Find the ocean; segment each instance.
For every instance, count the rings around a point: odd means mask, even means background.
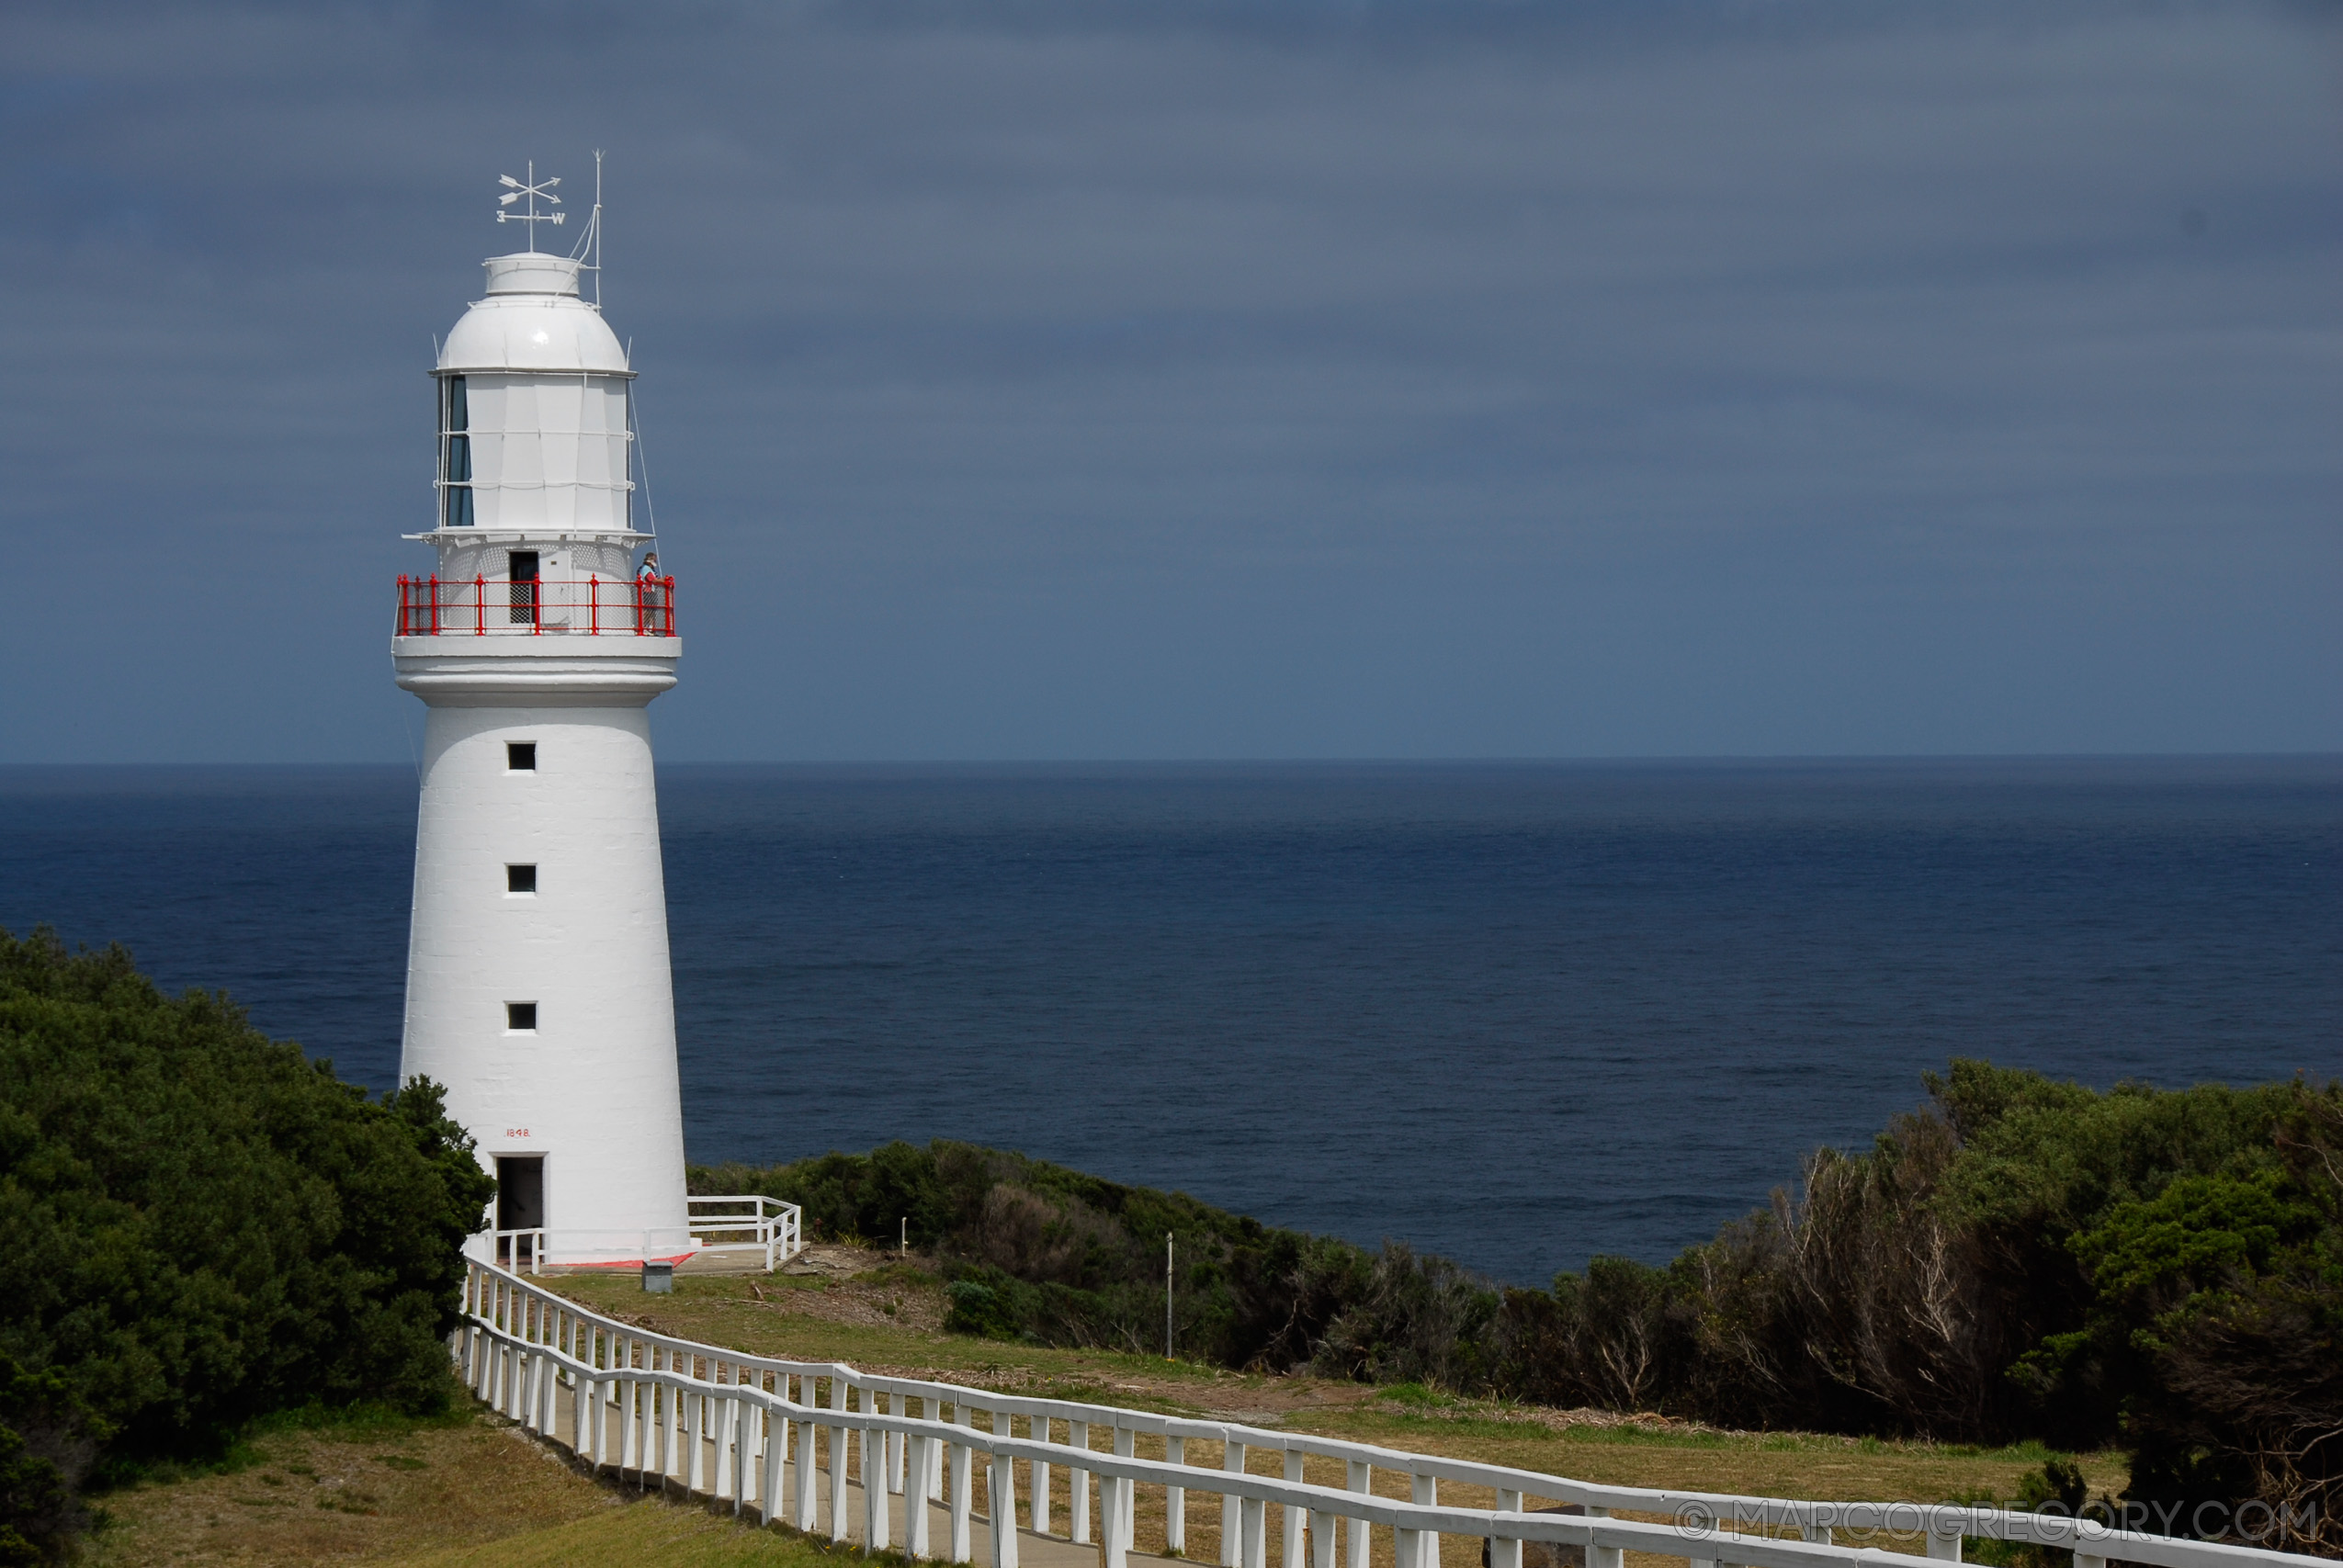
[[[1862,1146],[1955,1055],[1982,1056],[2101,1086],[2130,1077],[2168,1086],[2343,1074],[2343,758],[1456,764],[662,767],[659,776],[688,1152],[695,1160],[770,1160],[943,1136],[1017,1148],[1115,1179],[1178,1189],[1277,1224],[1443,1252],[1507,1282],[1540,1283],[1601,1252],[1660,1262],[1794,1180],[1805,1150]],[[0,768],[0,927],[53,926],[70,942],[123,942],[165,988],[224,987],[260,1026],[379,1089],[396,1073],[416,796],[410,768]]]

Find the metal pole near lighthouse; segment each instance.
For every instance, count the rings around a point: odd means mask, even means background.
[[[679,651],[674,582],[637,558],[655,539],[636,525],[630,363],[617,336],[578,285],[599,264],[600,202],[572,255],[536,251],[538,226],[560,223],[560,197],[531,167],[526,180],[507,177],[497,217],[526,224],[531,248],[485,261],[486,288],[453,328],[432,372],[437,412],[437,501],[431,528],[407,536],[436,550],[436,577],[411,582],[392,647],[396,682],[427,705],[401,1076],[435,1077],[501,1184],[494,1218],[499,1258],[515,1266],[675,1257],[690,1250],[671,976],[648,705],[674,683]]]

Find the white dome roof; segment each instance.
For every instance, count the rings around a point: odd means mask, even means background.
[[[488,259],[488,297],[473,304],[450,333],[440,355],[439,369],[450,371],[628,372],[625,352],[599,312],[578,298],[578,261],[533,252]]]

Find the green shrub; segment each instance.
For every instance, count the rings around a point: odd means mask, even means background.
[[[947,1313],[944,1325],[946,1331],[990,1338],[1013,1340],[1024,1337],[1026,1324],[1034,1314],[1032,1288],[1013,1280],[998,1280],[989,1283],[971,1277],[950,1281],[945,1288]]]
[[[2128,1082],[2104,1092],[1984,1062],[1956,1059],[1922,1111],[1896,1118],[1867,1151],[1809,1156],[1800,1185],[1662,1268],[1605,1257],[1541,1290],[1499,1290],[1443,1258],[1275,1230],[1180,1195],[1118,1186],[1017,1155],[947,1143],[825,1156],[768,1170],[696,1170],[696,1190],[762,1190],[805,1205],[809,1222],[832,1233],[893,1236],[903,1220],[952,1280],[948,1326],[968,1333],[1149,1350],[1161,1345],[1163,1233],[1177,1235],[1179,1346],[1192,1358],[1282,1371],[1301,1363],[1335,1375],[1575,1405],[1658,1410],[1721,1426],[2131,1450],[2133,1477],[2121,1503],[2151,1507],[2159,1529],[2209,1502],[2213,1521],[2257,1499],[2291,1524],[2258,1543],[2343,1551],[2343,1088],[2300,1083],[2163,1090]],[[2037,1503],[2063,1502],[2079,1475],[2043,1471]]]
[[[1366,1303],[1374,1268],[1370,1254],[1345,1242],[1272,1228],[1181,1194],[1117,1184],[1016,1154],[941,1140],[922,1147],[896,1142],[865,1156],[833,1153],[776,1168],[693,1168],[689,1177],[695,1192],[761,1192],[801,1205],[809,1238],[897,1237],[907,1227],[911,1244],[936,1258],[949,1280],[979,1285],[991,1298],[955,1297],[948,1326],[970,1333],[1147,1352],[1162,1349],[1165,1235],[1175,1239],[1175,1348],[1186,1357],[1238,1367],[1264,1366],[1280,1371],[1311,1361],[1341,1315]]]
[[[85,1519],[76,1491],[95,1452],[86,1417],[57,1372],[32,1373],[0,1357],[0,1568],[10,1568],[60,1556]]]
[[[455,1324],[463,1239],[479,1224],[493,1184],[473,1159],[470,1137],[446,1117],[439,1088],[419,1079],[377,1103],[291,1045],[266,1040],[221,997],[197,991],[170,999],[137,973],[122,949],[69,953],[44,930],[20,942],[0,931],[0,1255],[10,1258],[10,1288],[0,1299],[0,1364],[14,1380],[0,1467],[46,1461],[70,1493],[80,1450],[100,1479],[153,1461],[216,1456],[254,1418],[286,1406],[371,1400],[419,1411],[447,1400],[445,1337]],[[21,1536],[40,1507],[11,1500],[11,1525]]]

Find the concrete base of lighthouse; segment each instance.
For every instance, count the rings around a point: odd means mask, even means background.
[[[472,1134],[484,1167],[505,1172],[509,1209],[498,1221],[515,1258],[552,1264],[620,1263],[690,1253],[663,879],[647,703],[673,683],[679,646],[672,637],[612,639],[622,651],[579,651],[580,638],[394,638],[397,681],[429,704],[422,776],[402,1078],[423,1074],[448,1087],[450,1114]]]

